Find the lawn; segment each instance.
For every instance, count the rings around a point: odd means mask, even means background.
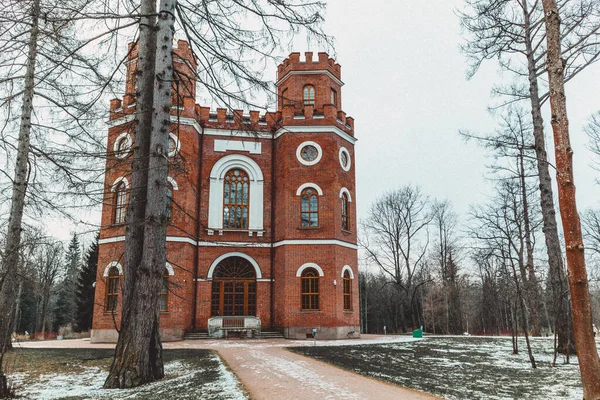
[[[428,338],[422,341],[336,347],[294,347],[292,351],[334,364],[355,372],[426,392],[449,399],[581,399],[583,395],[576,357],[571,357],[571,364],[565,364],[563,358],[559,358],[557,367],[552,367],[552,339],[536,338],[531,341],[538,368],[534,370],[529,363],[524,339],[519,341],[519,355],[512,355],[511,338],[459,337],[449,338]]]
[[[95,399],[220,399],[244,399],[248,398],[237,378],[225,366],[216,353],[208,350],[165,350],[165,379],[135,389],[117,390],[106,390],[101,388],[107,376],[114,350],[106,349],[16,349],[6,359],[6,369],[19,398],[40,400],[49,399],[67,399],[72,400]]]

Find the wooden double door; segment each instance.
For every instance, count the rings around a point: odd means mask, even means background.
[[[241,257],[234,257],[225,258],[216,268],[213,275],[211,302],[211,316],[256,316],[256,273],[253,265],[247,260]]]

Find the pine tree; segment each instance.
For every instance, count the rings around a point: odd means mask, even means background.
[[[76,234],[73,233],[65,259],[64,274],[64,278],[57,291],[58,295],[56,302],[54,316],[54,329],[57,330],[61,327],[69,325],[73,326],[75,322],[76,305],[75,298],[75,293],[77,282],[77,277],[80,269],[81,257],[80,244]]]
[[[75,296],[76,308],[74,326],[75,330],[79,332],[87,331],[91,328],[94,302],[94,290],[93,285],[96,278],[96,272],[98,260],[98,243],[99,237],[97,236],[95,240],[88,249],[85,256],[80,270],[78,274],[75,292]]]

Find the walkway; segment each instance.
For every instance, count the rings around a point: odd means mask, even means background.
[[[211,349],[217,351],[222,358],[239,378],[254,400],[288,399],[293,400],[332,399],[375,399],[379,400],[394,399],[437,399],[434,396],[353,373],[320,361],[290,352],[285,348],[292,346],[312,345],[312,341],[294,341],[279,339],[281,340],[218,340],[173,342],[164,344],[165,348],[186,348]],[[401,337],[365,335],[361,340],[325,341],[317,342],[317,346],[340,346],[340,351],[344,345],[413,340],[411,338]],[[24,347],[114,347],[107,344],[98,345],[92,344],[87,340],[69,340],[20,343]]]

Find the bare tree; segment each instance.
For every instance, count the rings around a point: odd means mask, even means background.
[[[40,244],[36,250],[36,254],[33,265],[37,276],[38,287],[40,298],[40,306],[41,312],[39,326],[37,330],[44,338],[48,327],[49,302],[52,292],[61,271],[62,264],[63,250],[62,243],[55,241],[51,241],[46,243]]]
[[[592,400],[600,399],[600,359],[594,338],[590,297],[581,226],[576,203],[573,169],[573,152],[570,142],[566,103],[566,96],[564,87],[565,79],[565,62],[561,48],[561,13],[555,0],[542,0],[545,16],[546,38],[548,50],[546,66],[550,90],[551,123],[554,134],[559,203],[566,245],[566,252],[573,313],[572,313],[574,333],[585,399]]]
[[[458,260],[460,249],[456,231],[458,222],[456,213],[453,211],[451,202],[447,200],[443,201],[437,201],[432,204],[432,227],[436,232],[432,255],[433,260],[437,264],[442,285],[442,291],[444,308],[445,324],[445,333],[458,334],[463,333],[462,320],[462,314],[461,310]]]
[[[167,220],[166,210],[168,186],[167,181],[168,165],[167,158],[172,86],[187,71],[175,71],[172,65],[172,47],[177,15],[179,26],[189,42],[200,69],[188,71],[212,96],[224,100],[235,99],[249,103],[243,89],[255,86],[266,88],[266,84],[243,59],[254,56],[261,60],[271,57],[269,50],[279,47],[279,33],[294,31],[303,28],[324,38],[320,30],[322,3],[306,1],[279,2],[248,0],[235,1],[226,7],[218,2],[210,3],[191,1],[162,0],[158,10],[154,1],[142,0],[140,10],[136,89],[135,140],[131,195],[127,215],[127,226],[125,246],[125,275],[122,314],[118,341],[114,360],[104,388],[117,388],[133,387],[162,378],[164,374],[159,329],[159,295],[166,258],[165,244]],[[247,28],[237,23],[241,14],[251,16],[258,25],[257,30]],[[234,90],[227,88],[223,78],[233,78]]]
[[[500,184],[497,190],[497,194],[487,206],[472,208],[471,217],[470,235],[476,242],[474,249],[481,254],[485,254],[485,258],[494,257],[503,267],[506,275],[510,275],[513,281],[516,295],[515,309],[517,305],[521,315],[521,321],[527,345],[528,354],[532,367],[536,369],[536,363],[531,349],[528,332],[529,328],[529,319],[527,314],[526,295],[521,288],[527,278],[524,272],[526,263],[524,255],[526,250],[523,225],[524,224],[522,199],[519,185],[509,181],[505,181]],[[516,309],[511,316],[513,324],[513,330],[515,337],[518,331],[517,326]]]
[[[540,76],[544,73],[547,50],[545,39],[544,15],[540,0],[465,0],[466,11],[459,13],[461,23],[467,34],[467,43],[462,47],[472,64],[469,76],[473,76],[485,60],[497,59],[503,69],[513,74],[516,79],[510,86],[496,88],[495,93],[508,98],[504,104],[529,99],[533,124],[533,131],[539,178],[540,200],[552,287],[556,288],[554,298],[564,298],[561,290],[565,277],[552,190],[544,133],[541,107],[548,98],[548,92],[540,88]],[[581,71],[599,59],[600,14],[597,0],[561,0],[560,5],[566,22],[561,31],[561,39],[565,46],[565,80],[571,80]],[[569,345],[570,331],[567,302],[563,300],[554,311],[559,316],[556,327],[559,341],[559,352],[572,352]]]
[[[384,195],[371,206],[368,218],[362,223],[365,233],[360,243],[366,252],[368,260],[373,264],[378,266],[404,297],[406,304],[411,327],[415,328],[423,324],[419,300],[419,292],[422,286],[427,283],[425,257],[429,240],[428,227],[432,219],[432,215],[428,210],[429,202],[418,187],[406,186],[402,188]]]

